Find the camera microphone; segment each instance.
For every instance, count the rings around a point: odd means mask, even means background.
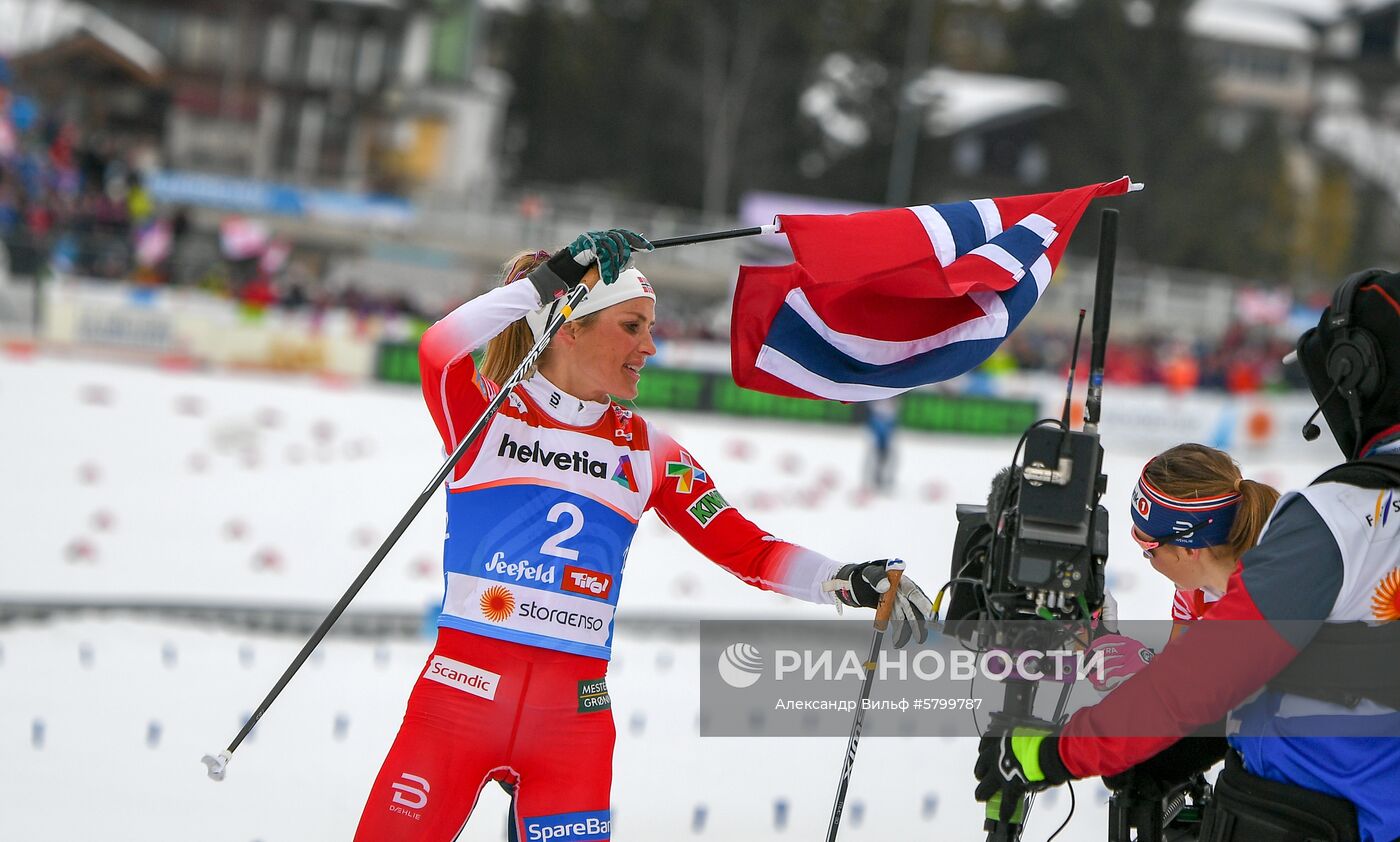
[[[987,522],[994,530],[998,528],[1003,506],[1006,504],[1009,491],[1020,483],[1020,471],[1015,465],[1009,465],[1001,469],[993,478],[987,499],[986,512]]]

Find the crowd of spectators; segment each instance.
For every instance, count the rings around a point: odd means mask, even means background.
[[[1294,346],[1271,328],[1235,322],[1218,339],[1189,341],[1167,335],[1148,335],[1135,338],[1116,338],[1109,342],[1104,365],[1105,380],[1127,385],[1162,385],[1177,393],[1195,389],[1236,393],[1305,388],[1298,366],[1283,366],[1282,359]],[[1013,371],[1034,371],[1067,374],[1073,346],[1073,336],[1024,328],[1015,332],[983,367],[983,372],[993,376]],[[1089,364],[1087,346],[1080,349],[1079,376],[1084,377]]]
[[[307,311],[347,310],[363,318],[399,316],[424,326],[444,314],[426,311],[404,292],[371,292],[354,283],[327,284],[329,255],[301,248],[298,254],[256,222],[229,218],[215,231],[194,231],[184,208],[161,213],[146,188],[134,153],[104,135],[85,136],[71,122],[43,113],[34,101],[14,91],[0,62],[0,235],[13,276],[35,276],[52,270],[90,278],[126,279],[141,283],[195,286],[236,299],[249,308]],[[1237,323],[1214,341],[1187,341],[1168,335],[1116,340],[1109,345],[1105,378],[1123,384],[1161,384],[1173,390],[1207,389],[1242,393],[1302,386],[1295,368],[1279,363],[1291,344],[1269,329]],[[1073,337],[1023,326],[977,371],[979,376],[996,376],[1014,371],[1067,372]],[[658,339],[726,342],[721,301],[676,295],[659,314]]]
[[[48,267],[100,278],[129,277],[134,267],[136,234],[155,215],[154,205],[137,172],[129,166],[127,156],[106,138],[82,137],[73,124],[41,113],[28,97],[18,96],[0,81],[0,237],[6,248],[12,274],[29,276]]]

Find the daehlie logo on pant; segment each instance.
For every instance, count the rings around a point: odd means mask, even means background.
[[[391,789],[395,790],[390,807],[390,811],[402,814],[415,820],[421,820],[421,813],[416,812],[427,805],[430,786],[427,780],[419,776],[407,773],[401,773],[400,778],[408,783],[395,782],[391,785]]]
[[[437,682],[485,699],[493,700],[501,675],[474,666],[438,655],[431,660],[422,677]]]
[[[514,442],[507,433],[502,439],[497,455],[502,458],[513,459],[522,463],[534,463],[564,471],[571,471],[602,479],[608,479],[607,463],[601,461],[590,459],[588,451],[556,452],[543,449],[538,442],[531,442],[524,445]]]

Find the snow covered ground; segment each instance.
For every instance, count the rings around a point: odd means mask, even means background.
[[[311,380],[180,372],[20,355],[0,356],[0,601],[276,605],[324,608],[338,597],[442,461],[437,436],[415,390],[389,387],[336,388]],[[371,641],[332,636],[294,680],[235,757],[223,784],[208,781],[198,757],[225,745],[304,641],[203,624],[95,614],[0,627],[0,839],[226,840],[347,840],[431,640]],[[619,736],[614,791],[617,838],[808,839],[822,835],[839,771],[845,738],[699,738],[698,732],[699,645],[648,620],[729,616],[830,618],[830,611],[745,588],[698,556],[654,518],[645,518],[631,554],[609,681]],[[763,527],[843,560],[904,556],[914,577],[931,590],[947,576],[956,502],[979,502],[1014,441],[904,435],[898,442],[900,487],[890,496],[872,497],[859,489],[867,443],[862,430],[655,414],[718,480],[727,497]],[[971,800],[973,739],[869,739],[861,743],[842,839],[980,839],[980,809]],[[440,599],[441,498],[432,500],[357,600],[359,607],[426,613]],[[1127,494],[1146,454],[1118,450],[1106,429],[1113,529],[1110,581],[1127,618],[1165,618],[1171,587],[1148,569],[1126,534]],[[1287,487],[1309,481],[1332,456],[1318,446],[1291,463],[1243,461],[1246,475]],[[1060,839],[1104,839],[1104,791],[1096,781],[1079,784],[1076,818]],[[503,839],[505,799],[492,787],[462,839]],[[1069,808],[1063,792],[1040,800],[1026,838],[1048,837]]]

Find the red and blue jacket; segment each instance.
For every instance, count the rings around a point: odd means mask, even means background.
[[[584,401],[563,392],[538,373],[515,387],[447,482],[447,532],[444,549],[444,597],[438,625],[517,643],[605,659],[610,657],[614,621],[630,547],[640,518],[649,509],[703,555],[748,584],[817,603],[834,602],[821,586],[841,565],[813,551],[777,539],[747,520],[718,489],[714,478],[687,449],[633,411],[613,402]],[[419,350],[424,397],[448,452],[453,451],[499,390],[477,371],[470,353],[540,303],[533,284],[517,282],[493,290],[461,306],[425,332]],[[642,563],[665,564],[665,559],[647,559]]]
[[[1145,668],[1096,705],[1080,710],[1067,722],[1058,741],[1061,760],[1075,777],[1116,774],[1142,761],[1199,727],[1227,718],[1227,735],[1251,773],[1349,799],[1356,804],[1363,840],[1393,840],[1400,834],[1400,712],[1366,699],[1351,707],[1266,689],[1266,685],[1288,665],[1325,624],[1364,623],[1375,626],[1400,620],[1400,489],[1365,489],[1339,483],[1322,483],[1280,498],[1256,547],[1245,553],[1230,579],[1226,592],[1186,634],[1173,641]],[[1396,663],[1377,664],[1376,670],[1394,670]]]

